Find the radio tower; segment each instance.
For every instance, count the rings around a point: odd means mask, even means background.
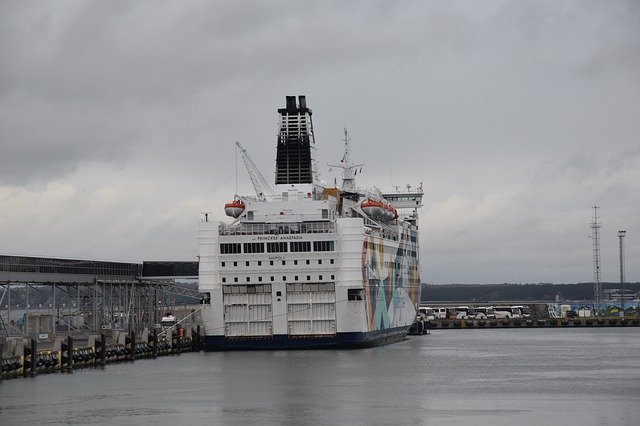
[[[625,230],[618,230],[619,243],[620,279],[620,292],[621,312],[621,316],[624,317],[625,308],[624,305],[624,278],[625,266],[624,262],[625,258],[624,253],[624,239],[626,232]]]
[[[592,230],[593,254],[594,291],[595,313],[596,316],[600,316],[600,309],[602,293],[600,278],[600,249],[599,232],[601,225],[598,221],[597,206],[594,206],[594,219],[590,226]]]

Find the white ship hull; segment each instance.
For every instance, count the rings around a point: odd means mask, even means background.
[[[415,213],[404,219],[390,214],[385,224],[368,217],[360,207],[360,203],[373,197],[383,198],[381,194],[361,193],[353,189],[352,169],[344,155],[346,189],[324,188],[316,184],[300,185],[287,184],[281,196],[266,200],[257,188],[258,198],[241,197],[244,209],[237,221],[229,225],[206,218],[201,224],[199,235],[199,291],[207,296],[202,310],[205,349],[305,348],[374,346],[402,340],[415,319],[420,299],[420,282],[418,262],[417,208],[420,204],[422,192],[415,193],[409,206]],[[282,122],[291,127],[281,131],[278,148],[278,180],[307,179],[315,173],[309,163],[293,164],[289,155],[312,162],[312,157],[304,157],[305,142],[308,152],[312,136],[305,132],[298,145],[289,148],[282,141],[291,143],[293,130],[310,132],[310,113],[303,98],[299,107],[287,99],[287,109],[281,109]],[[395,206],[402,209],[407,193],[397,198]]]

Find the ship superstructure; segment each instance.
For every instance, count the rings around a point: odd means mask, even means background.
[[[236,220],[230,223],[202,220],[199,234],[199,291],[206,295],[202,316],[205,330],[204,347],[210,349],[357,347],[385,344],[403,339],[415,318],[420,298],[418,230],[418,210],[422,204],[422,189],[382,193],[378,190],[361,190],[355,184],[355,171],[363,165],[351,163],[349,138],[345,129],[345,151],[338,167],[344,171],[341,188],[322,186],[318,178],[311,112],[304,96],[288,96],[285,108],[279,109],[280,119],[276,159],[275,196],[237,196],[225,206],[226,213]]]

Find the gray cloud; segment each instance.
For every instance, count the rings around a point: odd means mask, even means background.
[[[354,158],[367,163],[360,184],[381,187],[423,181],[428,199],[422,215],[423,281],[585,281],[590,279],[589,207],[598,202],[607,227],[629,227],[628,255],[637,257],[640,251],[632,233],[640,210],[637,142],[640,135],[640,55],[640,3],[587,1],[321,2],[49,2],[4,1],[0,18],[0,247],[1,251],[116,259],[165,258],[191,259],[195,252],[195,223],[201,210],[212,210],[222,218],[221,205],[235,193],[234,141],[243,143],[268,179],[272,178],[277,114],[286,94],[306,94],[312,107],[321,165],[339,159],[342,126],[351,129]],[[603,253],[609,265],[615,263],[615,241],[603,240]],[[240,166],[239,193],[252,190]],[[628,277],[638,277],[637,262],[628,262]],[[330,182],[334,175],[323,168],[323,177]]]

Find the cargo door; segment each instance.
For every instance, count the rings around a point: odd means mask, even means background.
[[[311,284],[287,284],[287,309],[288,335],[319,335],[323,336],[330,335],[335,335],[336,331],[335,302],[335,287],[334,283],[315,283]]]
[[[223,287],[223,300],[224,318],[225,336],[229,337],[252,336],[271,336],[273,332],[273,322],[271,289],[271,285],[229,285]]]

